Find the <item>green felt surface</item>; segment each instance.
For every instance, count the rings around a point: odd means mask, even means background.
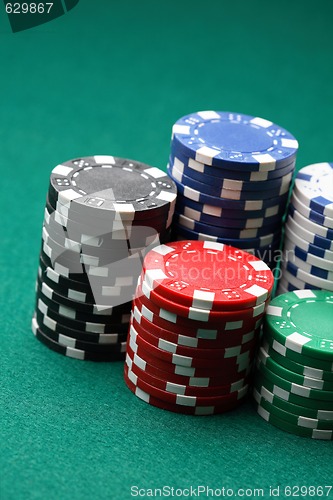
[[[257,0],[225,1],[102,1],[83,0],[68,14],[40,27],[12,35],[3,9],[0,14],[0,77],[1,239],[0,255],[1,275],[1,432],[0,499],[129,499],[131,484],[143,487],[204,485],[234,488],[264,488],[267,499],[269,486],[333,484],[333,447],[331,442],[321,442],[286,434],[259,418],[250,404],[224,416],[197,418],[168,413],[146,405],[127,391],[122,378],[122,363],[100,364],[71,360],[52,352],[35,340],[30,330],[44,204],[50,171],[59,162],[74,157],[93,154],[111,154],[133,158],[164,168],[167,161],[171,126],[178,117],[193,111],[205,109],[234,110],[267,118],[290,130],[300,142],[298,167],[314,162],[333,161],[332,123],[333,51],[332,34],[333,3],[327,0],[270,2]]]

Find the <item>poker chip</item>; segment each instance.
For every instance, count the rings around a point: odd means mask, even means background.
[[[333,415],[333,411],[311,408],[295,404],[275,394],[270,391],[265,387],[257,383],[254,389],[254,394],[256,402],[259,403],[258,398],[263,399],[275,407],[279,408],[295,415],[321,421],[328,421],[332,420]]]
[[[52,350],[67,357],[73,358],[79,360],[83,360],[99,362],[112,361],[118,361],[124,359],[124,352],[102,352],[100,353],[88,351],[83,350],[72,347],[65,346],[59,343],[52,339],[48,336],[40,329],[38,323],[34,317],[32,320],[32,331],[36,338],[45,345]]]
[[[222,386],[198,387],[193,387],[174,383],[150,374],[146,371],[141,369],[129,355],[127,354],[125,362],[128,368],[135,376],[147,383],[161,390],[175,394],[195,397],[199,396],[208,397],[221,396],[230,394],[241,389],[248,384],[246,379],[241,379],[236,382]]]
[[[288,272],[299,280],[307,284],[310,284],[310,288],[315,287],[319,289],[324,289],[328,290],[333,291],[333,281],[328,279],[324,279],[319,277],[315,275],[310,274],[302,269],[298,267],[292,262],[289,261],[285,264],[285,268]]]
[[[259,350],[258,356],[258,360],[277,376],[279,376],[285,380],[292,383],[306,388],[306,393],[308,393],[308,389],[313,389],[321,391],[328,391],[333,392],[333,383],[330,381],[314,379],[302,375],[289,369],[278,363],[273,359],[263,346]]]
[[[290,260],[294,266],[311,275],[316,276],[322,279],[332,281],[333,279],[333,271],[329,271],[322,268],[316,266],[301,259],[296,256],[294,252],[287,250],[285,244],[284,257],[283,255],[284,261]],[[287,265],[289,267],[289,261]]]
[[[168,171],[169,175],[180,183],[202,193],[220,198],[235,200],[264,200],[273,197],[281,196],[289,191],[289,189],[292,177],[292,173],[289,173],[285,176],[277,180],[267,181],[266,183],[267,189],[262,185],[253,181],[247,183],[239,181],[233,181],[229,179],[223,179],[210,184],[193,179],[177,169],[175,165],[168,166]]]
[[[263,348],[275,362],[293,372],[302,375],[305,379],[309,379],[308,384],[316,384],[315,379],[320,382],[325,381],[333,382],[333,372],[308,366],[306,364],[297,362],[284,355],[280,354],[277,350],[270,346],[268,342],[264,339],[262,346]],[[273,345],[276,343],[273,341]],[[283,344],[277,344],[281,346]]]
[[[262,344],[257,354],[254,390],[254,397],[259,415],[275,425],[278,418],[278,427],[291,433],[321,439],[333,439],[333,340],[332,334],[333,314],[333,293],[323,290],[299,289],[279,295],[273,299],[267,309],[263,325],[263,335]]]
[[[232,364],[226,365],[228,371],[220,374],[216,371],[212,373],[199,373],[200,376],[197,375],[199,369],[195,370],[175,365],[170,365],[166,365],[167,370],[164,370],[164,365],[155,357],[141,349],[138,356],[139,347],[130,338],[127,344],[126,364],[130,365],[134,362],[142,370],[149,374],[171,383],[182,385],[191,388],[200,388],[223,387],[227,384],[230,385],[234,383],[237,385],[240,380],[247,380],[251,372],[250,368],[238,367],[235,368]],[[185,370],[192,370],[193,374],[188,375]],[[174,369],[170,371],[170,366]],[[135,348],[132,350],[131,345]]]
[[[279,293],[299,289],[328,290],[333,292],[333,220],[330,216],[330,208],[333,204],[333,164],[323,163],[309,166],[301,169],[297,174],[289,208],[285,229],[285,238],[282,263]]]
[[[279,418],[275,412],[269,412],[268,410],[270,405],[266,403],[267,404],[262,405],[262,404],[257,405],[257,412],[262,418],[276,427],[292,434],[305,437],[309,437],[313,439],[326,440],[333,440],[333,434],[332,430],[326,429],[325,430],[320,426],[316,428],[293,424],[293,418],[291,421],[286,419],[287,412],[278,412],[279,414],[283,413],[284,418]],[[309,420],[307,423],[309,424]]]
[[[294,191],[292,194],[290,202],[293,207],[302,215],[307,219],[314,222],[314,223],[319,224],[322,228],[333,229],[333,218],[325,216],[318,212],[308,207],[301,202]]]
[[[290,240],[291,242],[295,244],[300,248],[307,253],[311,254],[324,259],[327,261],[333,261],[333,252],[310,243],[304,240],[290,229],[287,224],[285,228],[285,234],[286,238]]]
[[[140,325],[146,330],[157,337],[176,344],[194,348],[225,348],[246,343],[254,339],[256,335],[255,329],[245,333],[239,332],[234,330],[232,335],[228,335],[225,329],[217,330],[207,330],[203,329],[186,331],[184,330],[180,333],[164,328],[153,322],[149,321],[140,311],[140,309],[134,304],[131,319],[135,328],[138,323]]]
[[[204,338],[212,340],[219,340],[221,335],[232,333],[232,338],[236,335],[243,335],[255,330],[260,326],[262,317],[250,318],[251,319],[232,318],[231,321],[223,319],[214,324],[210,321],[209,323],[182,317],[165,309],[159,307],[144,295],[140,295],[140,287],[138,287],[136,296],[133,302],[133,308],[137,307],[143,317],[162,328],[169,329],[178,334],[183,334],[189,336],[194,336],[198,338]]]
[[[129,388],[140,397],[141,391],[145,393],[144,400],[154,405],[154,398],[176,407],[178,412],[189,406],[211,408],[210,413],[220,413],[231,409],[244,398],[248,390],[249,377],[259,337],[262,318],[273,288],[273,274],[265,263],[245,252],[225,245],[207,242],[187,241],[163,244],[152,249],[145,255],[133,303],[127,346],[127,353],[125,369],[125,380]],[[234,277],[227,283],[225,278],[228,268],[234,270]],[[221,269],[223,277],[213,277],[214,269]],[[206,275],[200,278],[200,273],[205,269]],[[173,407],[164,407],[173,411]]]
[[[127,386],[138,398],[151,405],[161,409],[184,414],[198,416],[204,416],[222,413],[236,408],[240,404],[242,400],[234,401],[236,400],[226,401],[218,406],[189,406],[173,404],[155,397],[143,390],[135,384],[135,382],[128,377],[128,371],[125,364],[124,378]]]
[[[296,177],[294,190],[297,197],[305,206],[325,216],[332,218],[333,216],[333,163],[319,163],[307,166],[299,170]]]
[[[227,227],[211,225],[208,225],[204,223],[198,222],[182,214],[175,211],[174,222],[180,226],[196,232],[198,233],[207,234],[220,239],[226,238],[227,239],[243,239],[257,238],[263,235],[264,237],[267,233],[267,229],[266,226],[262,226],[255,228],[239,229],[235,227]],[[278,231],[281,225],[281,220],[276,220],[275,222],[271,222],[269,230],[273,231]]]
[[[230,219],[235,221],[235,227],[238,227],[239,222],[246,221],[250,218],[263,218],[265,219],[277,215],[282,215],[285,210],[285,206],[277,204],[266,208],[247,210],[245,214],[243,209],[223,208],[213,205],[206,204],[198,202],[186,197],[182,197],[178,196],[176,203],[176,206],[179,212],[185,207],[192,210],[200,216],[210,216],[216,218],[208,222],[213,225],[217,225],[216,223],[220,218],[225,219]],[[196,220],[200,220],[198,219],[192,217]]]
[[[227,381],[238,380],[239,376],[250,371],[250,362],[253,357],[253,352],[246,352],[234,358],[227,358],[218,366],[203,366],[197,367],[185,366],[185,364],[169,363],[171,362],[155,355],[157,351],[153,350],[147,349],[147,343],[140,342],[140,345],[136,343],[135,338],[131,335],[129,335],[127,341],[127,346],[136,354],[141,358],[163,371],[168,373],[185,376],[185,377],[214,378],[220,379],[225,376]],[[220,383],[219,385],[224,385]]]
[[[263,373],[258,371],[254,379],[254,386],[260,393],[260,388],[264,387],[270,391],[270,392],[284,400],[296,405],[317,411],[323,410],[329,412],[333,411],[333,406],[332,401],[326,400],[314,399],[310,397],[305,397],[296,393],[297,392],[296,387],[294,393],[284,387],[279,386],[275,377],[270,375],[273,373],[271,372],[264,367],[266,375],[265,377]]]
[[[199,222],[206,225],[206,227],[212,226],[226,228],[236,228],[240,231],[246,229],[260,228],[268,225],[271,226],[281,222],[281,212],[278,211],[279,207],[277,207],[277,212],[273,215],[265,217],[261,217],[259,213],[257,217],[244,219],[244,214],[242,213],[243,218],[234,218],[222,215],[218,215],[223,211],[219,211],[215,216],[215,211],[209,208],[201,206],[194,208],[182,201],[176,202],[176,213],[184,216],[192,220],[192,224],[195,222]],[[192,206],[196,206],[194,201]],[[225,214],[224,210],[223,214]]]
[[[186,175],[202,182],[204,178],[207,184],[213,184],[215,179],[219,179],[223,178],[238,182],[264,182],[283,177],[294,170],[295,166],[295,162],[294,160],[289,164],[282,168],[269,171],[250,171],[231,169],[216,167],[199,162],[185,155],[179,151],[176,153],[172,144],[169,162],[170,164],[174,164],[178,169]]]
[[[315,255],[300,248],[297,244],[292,242],[289,238],[285,238],[284,243],[284,251],[287,255],[286,254],[285,260],[289,260],[293,261],[293,258],[297,258],[299,262],[301,260],[308,265],[314,266],[324,271],[328,271],[333,272],[333,253],[332,256],[332,260],[329,260],[329,258],[322,258]]]
[[[106,323],[100,322],[99,323],[88,321],[82,321],[68,317],[58,313],[56,310],[52,309],[41,299],[36,299],[36,316],[39,311],[44,315],[50,318],[55,321],[59,324],[63,326],[67,327],[74,331],[78,330],[84,332],[103,334],[121,332],[128,332],[128,325],[130,317],[130,314],[123,317],[124,321],[123,323],[116,323],[110,322]]]
[[[265,263],[250,254],[226,245],[209,242],[189,241],[157,246],[146,255],[143,266],[144,277],[148,285],[155,291],[181,304],[196,308],[221,311],[244,308],[261,304],[269,297],[273,286],[272,273]]]
[[[276,168],[282,168],[287,165],[295,158],[298,147],[296,139],[287,131],[265,119],[234,113],[210,111],[203,111],[180,118],[174,125],[172,131],[172,141],[175,151],[181,151],[187,156],[207,165],[247,171],[270,171]]]
[[[49,190],[49,195],[61,204],[75,212],[102,217],[132,220],[136,218],[145,218],[149,215],[156,216],[175,202],[176,196],[175,186],[169,177],[159,169],[136,161],[108,156],[95,156],[67,161],[55,167],[51,172]]]
[[[85,332],[78,330],[72,329],[63,325],[59,322],[42,313],[39,309],[35,313],[36,319],[39,325],[44,329],[46,334],[56,333],[76,340],[103,345],[111,345],[126,341],[127,337],[128,326],[121,323],[118,327],[117,333],[97,333]]]
[[[314,234],[331,241],[333,240],[333,230],[328,228],[323,227],[322,225],[312,221],[308,219],[295,209],[295,208],[291,203],[289,206],[289,213],[293,220],[298,224]],[[331,244],[331,249],[333,248],[333,244]]]
[[[170,176],[174,181],[180,194],[184,197],[199,203],[212,205],[224,209],[222,208],[233,210],[243,210],[246,215],[246,211],[263,210],[271,207],[283,202],[285,205],[288,198],[288,194],[287,192],[279,196],[278,194],[270,198],[247,199],[246,197],[243,199],[235,198],[237,199],[216,196],[202,192],[186,184],[180,183],[172,174],[168,165],[167,168]]]
[[[227,245],[246,250],[250,249],[254,249],[259,250],[264,247],[271,245],[277,241],[280,241],[281,232],[279,230],[275,233],[270,233],[264,236],[253,238],[234,239],[228,238],[221,238],[192,230],[190,230],[180,225],[175,222],[173,226],[173,231],[176,233],[180,240],[191,240],[208,241],[226,244]]]
[[[295,233],[308,242],[320,247],[321,248],[332,251],[333,249],[333,243],[332,239],[326,238],[308,230],[295,221],[295,219],[289,215],[286,224],[291,231]]]
[[[176,198],[176,187],[172,180],[161,170],[142,163],[110,156],[95,156],[68,161],[54,168],[51,174],[44,215],[41,248],[36,289],[36,304],[33,322],[33,332],[40,341],[60,354],[84,360],[111,361],[125,358],[126,344],[132,302],[145,253],[156,245],[168,241]]]
[[[293,395],[296,395],[306,401],[309,407],[315,407],[322,405],[327,408],[331,410],[333,409],[333,391],[325,390],[319,390],[311,388],[305,387],[296,383],[292,382],[281,377],[266,367],[263,363],[257,362],[257,367],[260,373],[272,383],[275,384],[283,390],[289,391],[288,392]]]
[[[275,298],[267,308],[265,320],[265,330],[269,332],[274,338],[287,347],[301,353],[321,359],[325,359],[333,361],[333,340],[332,335],[333,313],[333,294],[325,291],[301,290],[286,295]],[[319,325],[317,319],[321,317]]]
[[[290,133],[269,121],[254,117],[232,113],[209,111],[203,111],[179,119],[173,127],[170,156],[167,171],[177,185],[178,193],[172,239],[179,240],[215,241],[247,250],[264,260],[272,269],[276,268],[277,259],[275,254],[280,247],[282,219],[285,212],[296,160],[297,142]]]

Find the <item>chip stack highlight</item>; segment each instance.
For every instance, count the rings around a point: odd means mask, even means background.
[[[133,305],[128,341],[125,368],[125,380],[130,390],[147,403],[170,411],[194,415],[209,415],[233,409],[243,401],[247,393],[251,367],[258,340],[260,325],[271,294],[274,281],[272,272],[264,262],[247,252],[217,242],[193,241],[175,242],[158,246],[150,251],[145,257]]]
[[[298,290],[281,295],[273,299],[268,307],[264,322],[263,344],[257,358],[257,371],[255,380],[254,397],[257,404],[257,410],[260,416],[277,427],[291,433],[316,439],[333,440],[333,293],[328,291]]]
[[[278,257],[273,254],[280,246],[282,222],[288,198],[288,193],[294,170],[298,145],[296,139],[287,131],[265,119],[236,113],[211,111],[200,111],[180,118],[173,126],[168,172],[176,183],[179,192],[174,222],[174,238],[181,239],[206,240],[220,242],[252,252],[274,268]]]
[[[279,284],[278,293],[307,288],[316,290],[323,289],[333,291],[333,163],[318,163],[302,168],[297,174],[289,208],[289,214],[285,228],[284,256],[281,268],[281,277]]]
[[[95,156],[71,160],[55,167],[51,174],[44,216],[36,295],[36,306],[32,324],[33,332],[38,339],[52,349],[66,356],[82,360],[105,361],[125,359],[126,341],[132,301],[136,287],[137,279],[141,272],[144,253],[151,247],[169,239],[169,228],[173,215],[176,197],[176,187],[172,180],[161,170],[139,162],[110,156]]]

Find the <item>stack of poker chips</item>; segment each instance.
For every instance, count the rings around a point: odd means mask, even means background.
[[[225,243],[252,252],[274,268],[278,257],[274,252],[280,248],[282,219],[285,212],[291,180],[295,166],[298,144],[295,138],[287,131],[269,121],[256,117],[233,113],[210,111],[203,111],[180,118],[173,127],[168,172],[176,183],[179,193],[175,212],[174,239],[208,240]]]
[[[302,168],[297,174],[289,208],[289,214],[285,228],[284,257],[281,269],[281,278],[279,282],[279,293],[300,289],[325,289],[333,292],[333,163],[319,163]]]
[[[148,252],[144,260],[133,305],[128,341],[125,368],[125,381],[130,390],[144,401],[165,410],[194,415],[208,415],[225,412],[234,408],[242,402],[247,394],[250,373],[263,316],[271,294],[274,280],[272,272],[265,263],[247,252],[216,242],[192,241],[175,242],[158,246]]]
[[[275,298],[268,307],[264,322],[263,344],[257,358],[257,372],[255,380],[254,395],[259,415],[278,428],[297,435],[329,440],[333,440],[333,352],[332,348],[333,302],[333,293],[325,291],[307,290],[299,290],[281,295]]]
[[[135,161],[108,156],[94,156],[69,161],[55,167],[51,174],[43,224],[42,239],[37,282],[35,313],[32,322],[33,332],[40,341],[61,354],[78,359],[100,361],[124,359],[131,303],[142,268],[142,260],[145,252],[162,241],[168,241],[170,224],[172,219],[176,197],[176,188],[172,180],[161,170]]]

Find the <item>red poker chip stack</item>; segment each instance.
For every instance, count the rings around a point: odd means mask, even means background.
[[[219,243],[207,241],[180,241],[158,246],[149,252],[145,257],[133,304],[127,346],[125,369],[125,381],[130,390],[143,400],[157,407],[175,412],[194,415],[207,415],[226,412],[235,408],[243,401],[247,393],[250,374],[258,340],[261,322],[271,295],[274,281],[273,274],[265,263],[247,252]]]

